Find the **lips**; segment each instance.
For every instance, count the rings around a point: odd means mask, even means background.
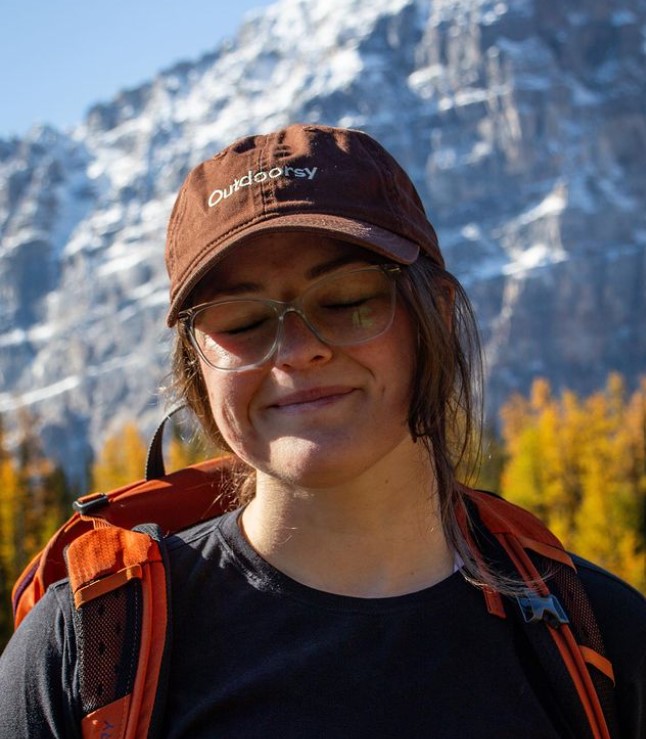
[[[294,409],[305,408],[309,406],[320,406],[341,399],[354,391],[354,387],[342,386],[330,386],[328,387],[318,387],[291,393],[281,397],[269,405],[270,408],[285,409]]]

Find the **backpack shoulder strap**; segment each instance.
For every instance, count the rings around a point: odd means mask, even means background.
[[[78,660],[83,739],[139,739],[161,735],[171,641],[170,586],[164,539],[167,535],[217,516],[236,506],[230,481],[236,470],[236,462],[224,456],[165,475],[161,450],[163,423],[151,444],[145,479],[108,493],[92,493],[74,502],[75,513],[54,535],[16,581],[12,594],[15,628],[52,583],[68,576],[73,600],[73,618]]]
[[[158,527],[145,525],[133,531],[112,525],[99,525],[74,540],[65,552],[73,601],[74,625],[76,635],[82,720],[81,726],[84,739],[99,739],[108,735],[113,739],[133,739],[156,736],[160,730],[172,631],[170,627],[170,595],[162,534]]]
[[[542,666],[560,709],[560,716],[571,725],[573,736],[595,739],[609,739],[617,735],[613,668],[606,656],[602,637],[590,603],[573,561],[560,542],[533,514],[495,495],[478,491],[465,490],[464,498],[466,509],[462,522],[468,538],[479,553],[499,571],[527,583],[527,593],[517,597],[515,603],[507,601],[510,611],[519,624],[538,662]]]
[[[52,536],[44,549],[34,557],[16,581],[12,593],[14,624],[17,628],[31,608],[43,595],[49,585],[66,577],[68,573],[64,556],[65,549],[84,534],[105,522],[127,529],[151,522],[157,524],[164,535],[173,533],[199,522],[219,515],[235,506],[230,483],[232,464],[230,459],[223,457],[191,466],[157,479],[143,480],[107,493],[92,493],[78,499],[74,505],[76,512]]]

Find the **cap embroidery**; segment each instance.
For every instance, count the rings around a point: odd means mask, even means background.
[[[309,167],[300,168],[285,166],[280,167],[276,166],[266,171],[262,170],[256,172],[249,170],[245,175],[240,178],[236,178],[230,185],[223,189],[216,189],[212,191],[208,199],[208,207],[216,207],[222,200],[227,198],[242,188],[261,183],[268,179],[275,179],[280,177],[295,178],[305,178],[311,181],[317,175],[318,167],[307,168]]]

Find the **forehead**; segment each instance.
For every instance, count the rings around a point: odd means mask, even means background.
[[[286,280],[300,280],[315,279],[321,270],[332,269],[354,263],[373,263],[383,261],[382,257],[362,247],[322,235],[304,232],[288,232],[267,234],[255,237],[230,249],[223,258],[198,284],[191,303],[203,302],[221,290],[225,290],[239,283],[251,283],[267,286]]]

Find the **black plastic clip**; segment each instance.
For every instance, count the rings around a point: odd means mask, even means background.
[[[569,623],[569,619],[565,611],[556,596],[552,594],[542,596],[535,594],[529,594],[524,596],[517,596],[517,601],[524,619],[526,623],[532,623],[544,621],[554,628],[558,628],[562,625]]]
[[[95,493],[75,500],[72,504],[73,509],[81,515],[90,515],[95,511],[109,504],[109,499],[107,495],[103,493]]]

